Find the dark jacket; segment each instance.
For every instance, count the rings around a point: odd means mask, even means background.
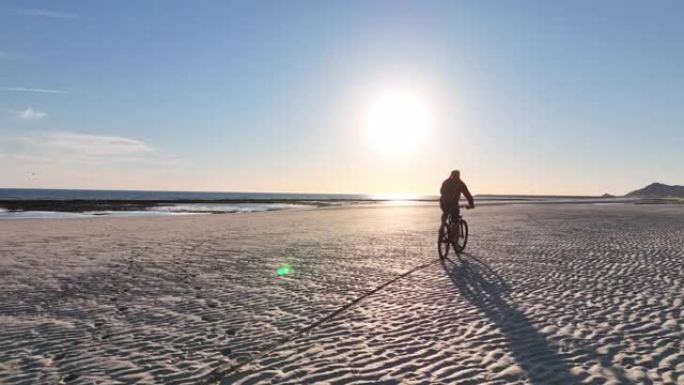
[[[448,177],[442,184],[440,191],[440,204],[449,206],[454,205],[458,205],[460,198],[462,192],[466,198],[470,206],[474,206],[474,202],[473,198],[466,185],[462,180],[454,180]]]

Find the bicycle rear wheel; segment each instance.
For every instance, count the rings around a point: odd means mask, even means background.
[[[439,256],[444,259],[448,254],[450,246],[449,236],[447,231],[448,227],[444,224],[442,224],[439,229],[438,235],[438,239],[437,243]]]
[[[465,248],[468,240],[468,226],[466,221],[462,219],[459,219],[457,224],[458,228],[458,232],[457,236],[452,238],[453,247],[455,252],[458,253],[462,252]]]

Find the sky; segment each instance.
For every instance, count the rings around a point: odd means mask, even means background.
[[[164,0],[118,1],[4,1],[0,5],[0,187],[345,193],[434,194],[452,169],[458,169],[474,194],[542,194],[578,195],[623,194],[653,182],[684,185],[684,2],[680,1],[276,1],[186,1]]]

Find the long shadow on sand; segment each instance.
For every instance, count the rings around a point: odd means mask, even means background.
[[[485,263],[471,254],[464,253],[456,257],[456,261],[446,258],[441,261],[443,267],[455,286],[466,300],[481,310],[507,340],[507,350],[518,365],[525,373],[530,383],[538,385],[557,384],[575,384],[581,381],[572,375],[563,359],[549,345],[544,335],[539,332],[522,312],[507,303],[505,298],[511,290],[504,280]]]

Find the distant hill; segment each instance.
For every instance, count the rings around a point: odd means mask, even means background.
[[[625,195],[625,197],[636,198],[684,198],[684,186],[674,185],[668,185],[660,183],[653,183],[641,189],[633,191]]]

